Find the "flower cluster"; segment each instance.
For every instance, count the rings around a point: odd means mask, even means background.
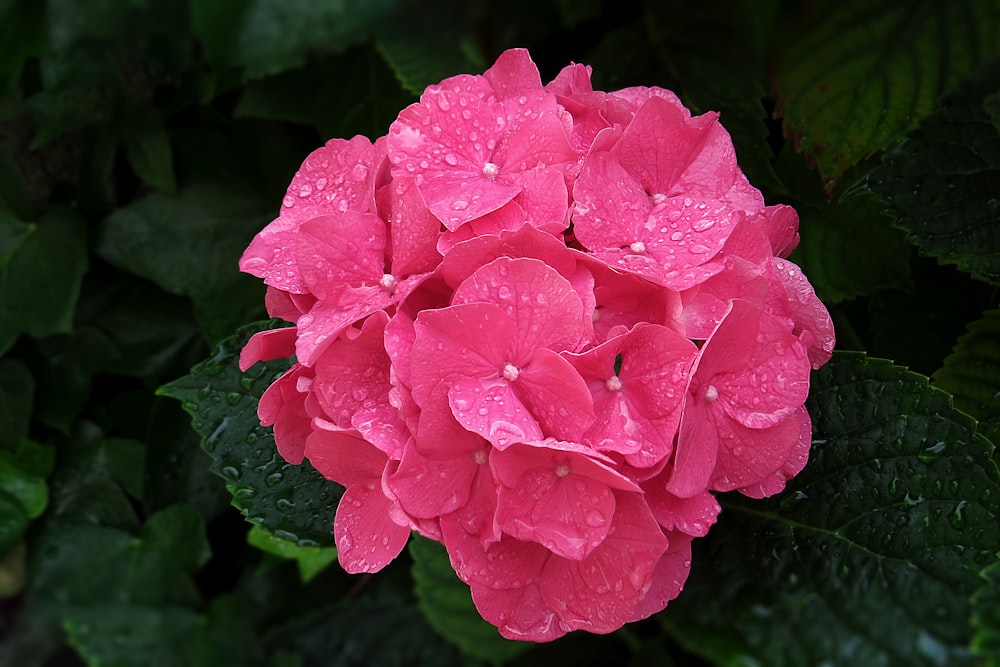
[[[602,634],[663,609],[680,592],[689,570],[692,539],[706,534],[720,510],[712,492],[736,490],[755,498],[777,493],[806,463],[812,427],[805,407],[810,370],[827,362],[835,341],[830,318],[801,271],[785,258],[798,242],[796,212],[784,205],[767,206],[739,169],[731,141],[714,112],[693,117],[672,92],[657,88],[629,88],[610,93],[593,90],[587,66],[570,65],[546,86],[525,50],[510,50],[482,75],[460,75],[431,86],[377,139],[332,140],[307,158],[288,189],[279,216],[256,236],[241,260],[241,269],[265,280],[267,312],[295,325],[254,335],[242,353],[241,365],[294,354],[298,362],[266,391],[258,415],[273,431],[282,457],[295,464],[307,457],[320,473],[346,487],[333,527],[341,565],[349,572],[375,572],[397,557],[412,530],[444,544],[457,575],[470,586],[478,611],[508,638],[546,641],[578,628]]]

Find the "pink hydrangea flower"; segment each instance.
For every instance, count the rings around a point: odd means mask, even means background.
[[[323,475],[346,488],[331,529],[347,572],[376,572],[398,556],[412,530],[441,543],[483,617],[508,638],[547,642],[573,630],[605,633],[658,612],[682,592],[690,567],[692,541],[706,535],[721,511],[715,494],[734,490],[755,498],[777,493],[807,464],[812,428],[805,406],[810,372],[830,359],[835,340],[829,315],[800,269],[786,258],[798,242],[798,217],[787,205],[768,205],[739,169],[732,143],[715,112],[693,117],[673,93],[656,87],[595,91],[587,67],[572,64],[545,86],[526,50],[507,51],[482,75],[458,75],[430,87],[377,139],[332,140],[307,158],[288,190],[277,218],[251,242],[239,266],[267,283],[266,311],[292,325],[252,336],[240,358],[243,370],[260,360],[294,356],[297,362],[266,391],[258,405],[261,423],[273,426],[279,453],[292,464],[307,458]]]

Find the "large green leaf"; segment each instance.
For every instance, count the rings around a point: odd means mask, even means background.
[[[450,667],[464,664],[457,652],[440,638],[427,626],[415,604],[392,594],[379,597],[363,597],[316,609],[275,630],[272,638],[282,649],[294,651],[300,655],[283,664],[300,665],[321,665],[325,667],[364,667],[370,665],[385,667],[406,667],[413,665],[432,667]]]
[[[451,565],[447,553],[442,545],[426,538],[414,535],[409,542],[409,550],[414,560],[412,569],[416,592],[422,611],[430,624],[442,635],[458,646],[469,656],[495,664],[502,664],[533,646],[529,643],[508,640],[502,637],[497,629],[482,618],[476,609],[468,586],[459,579]]]
[[[256,411],[259,398],[267,387],[289,366],[287,360],[256,364],[244,374],[238,368],[239,352],[252,334],[276,323],[266,322],[243,327],[237,334],[222,341],[210,358],[195,366],[189,375],[163,386],[158,393],[180,400],[185,410],[192,416],[194,429],[203,437],[202,446],[212,458],[212,470],[224,478],[233,497],[233,503],[250,522],[260,525],[277,536],[300,546],[328,546],[332,544],[332,526],[337,503],[344,488],[324,478],[306,461],[298,465],[288,464],[278,454],[271,429],[260,426]]]
[[[955,398],[955,406],[980,420],[980,427],[996,444],[1000,429],[1000,310],[985,312],[983,318],[970,324],[967,333],[960,337],[952,353],[945,361],[943,367],[933,374],[933,379],[937,386],[953,394]]]
[[[24,223],[0,213],[0,353],[6,350],[21,332],[37,337],[70,331],[74,310],[88,262],[85,225],[77,214],[67,209],[54,209],[36,223]]]
[[[732,494],[723,497],[722,520],[696,548],[689,583],[662,617],[680,642],[719,663],[751,665],[857,664],[870,665],[973,665],[970,649],[970,597],[981,585],[980,570],[997,561],[994,552],[1000,542],[1000,479],[992,445],[977,433],[974,420],[952,408],[949,394],[929,386],[926,378],[881,360],[841,354],[815,375],[808,406],[815,422],[811,462],[781,495],[760,502]]]
[[[873,293],[883,288],[904,288],[908,285],[910,273],[910,248],[901,232],[891,226],[890,222],[881,212],[879,203],[870,197],[855,196],[838,202],[825,202],[818,205],[803,204],[796,207],[800,217],[800,243],[792,259],[799,263],[820,297],[827,303],[834,303]]]
[[[869,176],[869,185],[887,204],[898,225],[924,253],[970,273],[977,278],[1000,286],[1000,201],[997,184],[1000,180],[1000,129],[992,121],[985,107],[985,99],[1000,88],[1000,67],[994,67],[982,77],[969,83],[944,99],[941,108],[924,120],[919,129],[896,150],[885,156],[882,166]]]
[[[457,74],[481,72],[488,66],[476,53],[471,39],[472,29],[467,20],[468,4],[457,0],[449,0],[430,3],[410,0],[394,16],[395,20],[383,22],[378,29],[376,46],[394,72],[405,89],[415,95],[420,95],[425,87]]]
[[[394,7],[396,0],[377,0],[361,3],[339,2],[324,2],[316,0],[252,0],[248,2],[217,2],[213,0],[189,0],[195,31],[206,45],[208,54],[216,64],[244,68],[245,79],[259,78],[303,65],[310,55],[337,53],[368,38],[375,27]]]
[[[914,127],[933,110],[938,97],[964,75],[1000,52],[1000,4],[995,0],[970,0],[897,2],[893,0],[827,0],[808,4],[809,12],[802,23],[790,27],[788,35],[775,50],[780,59],[775,85],[787,135],[815,162],[828,189],[851,167],[865,158],[884,149]]]
[[[267,221],[269,207],[255,193],[207,183],[184,187],[176,196],[163,193],[155,193],[127,207],[119,209],[103,222],[97,251],[102,257],[118,267],[152,281],[169,292],[190,297],[194,303],[199,320],[210,340],[216,340],[259,313],[262,291],[258,281],[237,271],[236,266],[242,252],[253,236]]]
[[[314,60],[306,66],[251,82],[245,87],[234,113],[235,117],[288,121],[310,125],[316,128],[322,137],[350,137],[360,133],[372,138],[386,134],[391,123],[402,109],[413,101],[412,96],[403,90],[386,63],[369,49],[353,49],[337,56]],[[336,85],[318,85],[322,81],[337,81]]]

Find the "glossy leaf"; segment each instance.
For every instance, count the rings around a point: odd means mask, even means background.
[[[252,236],[267,220],[266,208],[254,193],[207,184],[183,188],[176,196],[156,193],[117,211],[104,221],[98,251],[102,257],[120,268],[152,281],[170,293],[191,297],[203,329],[212,340],[220,338],[259,312],[262,292],[257,281],[234,270],[240,255]]]
[[[383,23],[378,30],[376,46],[394,72],[405,89],[415,95],[420,95],[425,87],[457,74],[481,72],[487,65],[474,55],[474,46],[470,38],[471,26],[466,22],[467,4],[451,0],[447,2],[427,3],[408,3],[396,14],[397,20]]]
[[[247,543],[261,550],[284,559],[295,560],[298,566],[302,582],[307,583],[330,564],[337,560],[337,550],[332,547],[302,547],[274,535],[258,525],[254,525],[247,536]]]
[[[870,175],[869,187],[888,204],[890,214],[896,218],[896,223],[924,253],[948,264],[954,264],[981,280],[1000,286],[1000,227],[996,223],[1000,210],[997,183],[1000,178],[1000,130],[992,122],[984,106],[985,97],[1000,87],[1000,68],[994,67],[982,78],[969,83],[943,101],[941,108],[923,122],[920,127],[901,147],[884,157],[883,166]]]
[[[411,665],[425,665],[429,667],[450,667],[465,664],[456,651],[433,633],[412,601],[393,595],[385,595],[380,598],[371,597],[356,599],[316,609],[277,629],[275,636],[283,650],[297,653],[299,661],[288,663],[302,665],[323,665],[327,667],[351,667],[370,664],[388,667],[405,667]]]
[[[844,173],[865,158],[884,149],[912,129],[934,109],[937,98],[977,66],[1000,53],[1000,5],[994,0],[959,0],[944,3],[931,0],[903,3],[890,0],[844,2],[828,0],[808,5],[808,14],[799,24],[791,26],[778,51],[781,63],[776,75],[776,90],[786,132],[817,166],[829,191]]]
[[[982,430],[991,437],[995,445],[1000,434],[1000,311],[995,310],[984,313],[983,318],[970,324],[967,333],[959,338],[953,352],[945,361],[943,366],[933,376],[935,385],[955,395],[955,407],[979,419]]]
[[[888,218],[881,214],[879,203],[870,197],[853,197],[848,199],[816,205],[802,204],[797,207],[800,218],[800,243],[792,259],[800,264],[820,298],[830,304],[872,294],[881,289],[891,288],[902,289],[908,286],[910,274],[910,248],[903,233],[892,227]]]
[[[86,269],[89,263],[86,246],[86,229],[78,214],[65,209],[54,209],[36,223],[25,223],[0,214],[0,353],[16,340],[17,333],[27,333],[36,337],[70,331],[73,313]]]
[[[222,341],[210,358],[195,366],[189,375],[161,387],[158,393],[180,400],[184,408],[192,417],[192,424],[202,437],[202,446],[212,459],[212,470],[225,479],[235,505],[251,523],[258,524],[276,536],[302,547],[332,545],[332,521],[343,488],[325,479],[306,462],[296,466],[287,463],[278,454],[271,430],[260,426],[256,411],[258,399],[263,392],[288,366],[286,360],[257,364],[244,374],[238,368],[239,352],[252,333],[269,327],[269,322],[243,327],[237,334]]]
[[[977,432],[974,421],[951,407],[951,396],[927,385],[927,379],[881,360],[843,353],[814,375],[808,407],[814,419],[814,440],[810,463],[780,496],[761,502],[726,495],[721,521],[693,555],[692,575],[680,598],[670,605],[663,619],[682,643],[715,661],[732,664],[790,665],[851,662],[868,665],[972,665],[969,597],[981,586],[980,571],[997,560],[993,553],[1000,542],[1000,479],[992,445]]]

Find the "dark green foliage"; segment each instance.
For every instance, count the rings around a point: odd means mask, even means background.
[[[1000,55],[1000,4],[995,0],[851,2],[575,0],[321,2],[317,0],[0,0],[0,664],[33,667],[67,664],[281,667],[320,665],[785,664],[1000,665],[1000,588],[996,443],[1000,439],[997,202],[1000,198],[1000,77],[987,63]],[[440,545],[416,536],[398,560],[374,577],[346,575],[334,562],[331,530],[341,489],[308,466],[284,463],[256,415],[257,398],[291,361],[258,364],[242,375],[236,365],[239,349],[264,316],[262,284],[236,270],[245,245],[278,211],[287,185],[304,157],[331,137],[380,136],[425,86],[457,73],[481,73],[503,49],[527,46],[547,82],[571,61],[589,64],[598,90],[653,84],[674,89],[696,114],[719,110],[743,168],[769,204],[790,203],[800,214],[802,242],[794,256],[834,314],[840,346],[894,361],[843,355],[815,375],[809,406],[817,429],[811,463],[783,494],[761,502],[726,495],[720,522],[695,548],[691,581],[665,613],[605,637],[575,633],[543,647],[508,642],[480,618]]]
[[[1000,542],[998,472],[994,447],[977,432],[975,421],[952,408],[950,395],[927,385],[927,379],[881,360],[843,355],[815,374],[808,406],[815,423],[810,465],[780,495],[762,503],[726,496],[722,521],[694,554],[691,578],[681,599],[664,616],[664,621],[688,647],[724,664],[755,662],[772,666],[855,661],[865,665],[970,665],[970,596],[981,587],[980,570],[995,563],[994,551]]]
[[[306,462],[296,466],[286,463],[277,452],[271,431],[260,426],[256,411],[257,401],[262,393],[288,366],[288,362],[280,361],[257,364],[245,374],[238,369],[239,352],[251,334],[268,327],[264,323],[246,327],[220,344],[211,358],[195,366],[189,376],[181,378],[162,388],[161,393],[180,400],[193,419],[193,426],[202,437],[202,446],[212,459],[211,469],[225,479],[234,503],[251,522],[262,525],[279,537],[300,546],[331,545],[334,510],[343,488],[325,479]]]
[[[869,177],[869,186],[886,201],[899,227],[905,231],[922,252],[970,273],[975,277],[995,285],[1000,284],[1000,204],[997,185],[1000,180],[1000,131],[988,114],[985,98],[1000,88],[1000,67],[994,67],[981,79],[970,83],[945,99],[941,108],[922,123],[919,131],[886,157],[883,165]]]

